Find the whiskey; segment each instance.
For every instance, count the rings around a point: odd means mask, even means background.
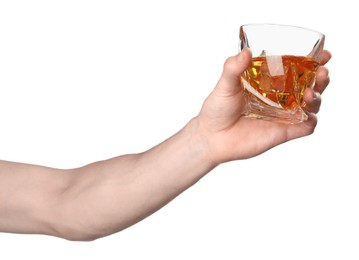
[[[291,55],[281,56],[268,55],[253,58],[251,66],[246,70],[243,77],[245,90],[248,94],[254,94],[251,98],[255,97],[258,102],[262,102],[273,107],[286,110],[291,110],[302,105],[304,91],[308,88],[313,87],[315,80],[316,71],[320,63],[309,57],[299,56],[289,56]]]

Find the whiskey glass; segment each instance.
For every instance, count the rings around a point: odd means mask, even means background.
[[[251,66],[241,75],[241,80],[246,98],[247,104],[244,112],[244,116],[258,119],[271,120],[287,123],[299,123],[305,121],[308,117],[303,100],[304,91],[308,88],[313,88],[324,44],[325,37],[322,33],[309,29],[290,25],[270,24],[249,24],[241,26],[239,36],[240,40],[239,51],[241,51],[245,48],[250,48],[253,55]]]

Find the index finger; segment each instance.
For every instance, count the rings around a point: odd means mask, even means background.
[[[320,65],[324,65],[331,59],[332,55],[328,50],[323,50],[321,57],[320,64]]]

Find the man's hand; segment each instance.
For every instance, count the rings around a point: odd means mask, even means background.
[[[318,69],[316,83],[314,89],[307,89],[304,95],[304,99],[309,116],[307,121],[297,124],[286,124],[248,118],[241,116],[245,105],[245,101],[240,79],[241,75],[250,64],[252,56],[250,49],[244,49],[241,53],[235,56],[228,58],[224,65],[223,73],[215,88],[206,100],[197,118],[198,130],[203,137],[206,143],[210,158],[214,164],[218,164],[228,161],[249,158],[260,154],[273,147],[290,140],[312,134],[317,123],[316,114],[319,110],[321,102],[321,94],[329,83],[328,71],[323,65],[327,63],[331,58],[331,54],[327,51],[323,51],[321,65]]]

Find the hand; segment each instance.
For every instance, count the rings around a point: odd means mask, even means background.
[[[329,83],[328,69],[323,66],[331,59],[331,54],[327,51],[323,51],[321,65],[318,69],[317,74],[316,83],[313,89],[307,89],[304,95],[304,99],[309,116],[309,118],[304,122],[296,124],[286,124],[248,118],[242,116],[245,103],[243,88],[240,80],[240,76],[250,64],[252,55],[250,49],[244,49],[241,53],[235,56],[228,58],[224,65],[223,73],[214,90],[205,101],[199,114],[196,118],[198,125],[198,133],[204,138],[211,161],[215,164],[219,164],[228,161],[249,158],[261,154],[269,149],[287,141],[297,138],[309,135],[313,132],[317,123],[317,119],[316,114],[319,110],[321,102],[321,95]]]

